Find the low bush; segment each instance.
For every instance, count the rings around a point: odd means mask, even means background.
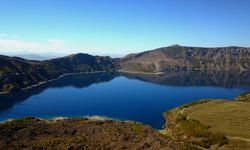
[[[214,133],[209,130],[210,126],[201,124],[200,121],[191,119],[187,119],[184,115],[180,114],[178,114],[175,121],[178,126],[180,127],[183,134],[190,136],[188,137],[202,138],[202,140],[198,142],[193,142],[196,144],[200,146],[205,148],[209,148],[211,145],[218,144],[221,146],[228,143],[228,141],[226,137],[222,134],[218,133]]]

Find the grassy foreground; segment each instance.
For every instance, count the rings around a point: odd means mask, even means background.
[[[165,126],[165,134],[176,138],[180,138],[189,142],[202,148],[215,149],[250,149],[250,107],[249,96],[248,98],[249,93],[245,93],[237,97],[235,101],[223,100],[202,100],[183,105],[179,107],[164,113],[167,122]]]

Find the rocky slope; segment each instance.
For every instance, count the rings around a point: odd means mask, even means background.
[[[158,49],[144,52],[135,54],[131,54],[125,57],[121,60],[121,64],[122,70],[126,71],[137,72],[158,72],[174,70],[174,71],[187,70],[250,70],[250,48],[236,47],[211,48],[188,47],[176,45],[173,46],[160,48]]]
[[[58,120],[43,120],[29,117],[3,123],[0,123],[0,149],[56,149],[61,150],[66,149],[70,150],[77,149],[122,149],[142,149],[159,150],[161,149],[172,150],[189,148],[189,146],[182,143],[179,143],[174,141],[148,126],[139,123],[128,121],[103,120],[83,119],[79,118]]]
[[[9,57],[0,55],[0,92],[4,93],[5,92],[10,92],[17,91],[30,86],[53,79],[57,78],[63,74],[72,73],[85,72],[104,71],[108,71],[115,70],[118,65],[118,60],[107,57],[93,56],[86,54],[75,54],[77,55],[72,55],[60,58],[43,61],[31,61],[16,57]]]

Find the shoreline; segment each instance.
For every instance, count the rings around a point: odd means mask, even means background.
[[[99,73],[110,72],[108,71],[95,71],[91,72],[87,72],[71,73],[66,73],[61,75],[56,78],[45,81],[43,81],[33,85],[31,85],[27,87],[20,89],[20,91],[23,91],[31,89],[47,83],[55,81],[66,76],[74,75],[87,74],[94,74]],[[153,74],[157,75],[160,74],[164,74],[164,72],[135,72],[131,71],[119,70],[115,70],[115,72],[123,73],[136,74]],[[0,92],[0,96],[3,95],[7,94],[11,94],[13,92]]]
[[[39,86],[44,84],[58,80],[61,78],[62,78],[66,76],[74,75],[87,74],[93,74],[100,73],[109,72],[107,71],[95,71],[91,72],[87,72],[71,73],[66,73],[61,75],[56,78],[41,82],[37,83],[38,84],[31,85],[27,87],[20,89],[20,91],[28,90]],[[11,94],[11,92],[0,92],[0,96],[3,95],[7,94]]]
[[[199,72],[204,71],[212,71],[210,72],[214,71],[212,72],[221,71],[225,72],[232,71],[246,72],[250,72],[250,70],[246,70],[230,69],[215,69],[217,70],[205,69],[202,70],[198,69],[194,69],[190,70],[184,70],[172,71],[174,72],[182,72],[197,71],[201,71]],[[169,72],[173,72],[171,71],[167,71],[153,72],[146,72],[134,71],[118,70],[116,71],[122,73],[137,74],[146,74],[157,75],[164,74]]]
[[[160,74],[164,74],[164,72],[141,72],[131,71],[121,70],[117,70],[117,72],[123,73],[136,74],[153,74],[157,75]]]
[[[26,90],[33,89],[31,88],[37,87],[44,84],[55,81],[63,77],[72,75],[89,74],[102,73],[106,72],[110,72],[111,71],[94,71],[92,72],[86,72],[70,73],[66,73],[61,75],[56,78],[45,81],[40,82],[36,84],[28,86],[28,87],[21,88],[18,92],[20,92]],[[113,72],[123,73],[132,74],[137,74],[154,75],[161,75],[167,73],[165,72],[142,72],[121,70],[115,70],[111,72]],[[3,95],[10,94],[13,92],[0,92],[0,96]],[[228,70],[202,70],[205,71],[230,71]],[[200,70],[185,70],[188,71],[202,71]],[[237,71],[235,70],[230,70],[233,71]],[[242,71],[245,72],[249,72],[247,71]]]
[[[54,122],[67,119],[76,119],[74,118],[86,119],[94,121],[98,121],[113,120],[118,120],[120,119],[116,119],[104,116],[94,115],[86,115],[82,116],[75,116],[77,117],[72,116],[72,117],[67,116],[63,116],[47,117],[36,117],[30,116],[30,117],[34,118],[35,118],[46,121],[50,122]],[[11,121],[12,121],[20,119],[20,117],[19,118],[12,118],[1,121],[0,122],[1,123],[5,123]],[[29,118],[29,117],[29,116],[26,117],[21,117],[22,118]]]
[[[74,75],[87,74],[92,74],[106,72],[108,71],[95,71],[93,72],[85,72],[73,73],[69,73],[63,74],[58,77],[57,78],[46,81],[40,82],[37,84],[32,85],[25,88],[20,89],[22,90],[27,90],[41,85],[44,84],[54,81],[55,81],[66,76]]]

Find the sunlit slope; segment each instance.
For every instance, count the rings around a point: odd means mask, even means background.
[[[250,103],[245,101],[249,101],[249,97],[247,97],[241,101],[217,100],[203,100],[190,103],[179,107],[168,112],[164,113],[164,115],[167,121],[165,130],[167,134],[171,134],[171,136],[185,139],[192,142],[199,146],[206,148],[230,149],[237,148],[250,148]]]
[[[229,47],[213,48],[191,47],[182,46],[176,45],[165,47],[161,48],[140,53],[132,54],[128,55],[122,59],[121,64],[122,70],[126,71],[143,72],[159,72],[166,71],[195,70],[250,70],[250,48],[238,47]]]

